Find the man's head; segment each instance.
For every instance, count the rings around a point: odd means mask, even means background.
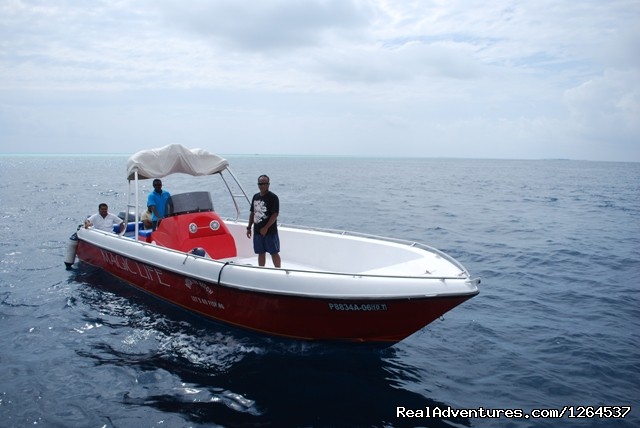
[[[262,193],[263,194],[269,191],[269,187],[270,181],[269,177],[266,175],[262,175],[258,177],[258,186],[261,194]]]
[[[105,203],[100,203],[99,206],[99,213],[104,219],[108,213],[108,205]]]

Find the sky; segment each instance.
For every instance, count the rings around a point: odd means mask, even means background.
[[[0,0],[0,153],[128,153],[175,143],[227,154],[373,156],[522,159],[571,159],[640,162],[640,5],[636,0],[93,0]]]

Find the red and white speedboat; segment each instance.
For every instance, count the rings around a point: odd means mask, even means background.
[[[74,251],[81,261],[100,268],[145,292],[204,316],[236,326],[272,335],[299,339],[393,344],[405,338],[478,293],[479,279],[473,279],[461,264],[441,251],[416,243],[352,233],[284,225],[278,225],[281,245],[282,268],[258,267],[251,240],[246,237],[246,221],[239,221],[238,197],[242,198],[242,210],[248,213],[249,199],[234,176],[225,159],[201,149],[190,150],[180,145],[170,145],[163,148],[138,152],[129,158],[127,165],[130,201],[128,211],[135,208],[135,219],[127,225],[127,232],[123,235],[82,228],[77,231],[77,248],[67,256],[67,262],[74,263]],[[209,191],[198,191],[173,195],[169,214],[154,233],[140,228],[139,180],[165,177],[175,173],[219,176],[234,202],[238,216],[234,219],[223,219],[214,211]]]

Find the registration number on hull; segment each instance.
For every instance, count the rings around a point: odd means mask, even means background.
[[[387,305],[382,303],[369,303],[365,304],[349,303],[328,303],[329,309],[333,311],[387,311]]]

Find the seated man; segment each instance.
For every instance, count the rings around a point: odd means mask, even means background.
[[[119,231],[122,232],[124,228],[124,223],[122,219],[115,215],[108,212],[108,207],[106,203],[100,203],[99,206],[99,212],[93,215],[86,219],[84,224],[85,228],[92,226],[97,229],[107,232],[113,232],[113,225],[119,225]]]
[[[152,223],[152,214],[151,210],[148,208],[144,211],[141,216],[141,220],[143,224],[144,229],[152,229],[153,224]]]

